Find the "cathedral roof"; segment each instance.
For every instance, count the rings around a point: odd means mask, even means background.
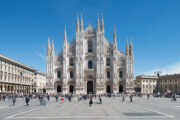
[[[89,24],[86,28],[84,32],[86,33],[84,34],[96,34],[96,30],[93,28],[91,24]]]

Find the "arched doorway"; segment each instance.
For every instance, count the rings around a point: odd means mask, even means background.
[[[121,85],[119,85],[119,93],[123,92],[123,86]]]
[[[72,85],[70,85],[69,90],[69,91],[72,95],[74,91],[74,86]]]
[[[106,88],[106,93],[111,93],[111,89],[110,85],[107,85]]]
[[[93,81],[88,81],[87,84],[87,94],[93,94]]]
[[[57,92],[63,92],[61,90],[61,86],[59,84],[57,87]]]
[[[47,93],[46,92],[46,89],[44,87],[43,89],[43,94]]]

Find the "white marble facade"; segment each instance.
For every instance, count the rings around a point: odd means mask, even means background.
[[[88,25],[84,30],[83,23],[83,19],[81,15],[80,25],[79,23],[79,19],[77,15],[76,28],[76,35],[74,39],[69,43],[67,40],[66,28],[65,27],[64,38],[63,49],[60,53],[55,56],[54,47],[54,43],[50,44],[50,39],[48,40],[46,64],[47,70],[46,69],[47,74],[47,78],[46,89],[47,92],[60,92],[64,94],[74,93],[75,94],[85,94],[90,93],[94,94],[115,93],[121,93],[123,92],[128,93],[132,93],[134,90],[134,70],[133,65],[134,67],[133,46],[131,41],[129,45],[127,39],[126,52],[124,53],[118,49],[115,30],[114,28],[113,42],[109,42],[106,38],[104,32],[104,22],[102,16],[100,23],[98,15],[97,22],[97,26],[95,30],[92,25]]]

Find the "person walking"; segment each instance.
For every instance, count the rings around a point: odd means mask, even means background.
[[[133,102],[133,95],[131,93],[130,98],[130,102]]]
[[[148,93],[147,96],[148,101],[150,96]]]
[[[48,93],[47,96],[48,102],[50,99],[50,95]]]
[[[29,106],[29,99],[30,101],[29,95],[26,95],[25,99],[26,103],[26,106]]]
[[[56,102],[58,102],[58,95],[55,96]]]
[[[102,99],[100,95],[99,96],[99,104],[102,104]]]
[[[93,103],[92,96],[90,97],[89,106],[92,106]]]
[[[125,95],[123,94],[122,98],[122,102],[125,102]]]
[[[13,106],[15,106],[16,99],[16,95],[12,95],[12,98]]]
[[[176,95],[174,94],[172,95],[173,101],[176,101]]]

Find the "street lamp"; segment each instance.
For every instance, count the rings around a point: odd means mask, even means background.
[[[157,77],[157,82],[155,90],[155,94],[157,95],[160,91],[160,74],[162,74],[162,72],[161,71],[158,71],[154,73],[156,74],[158,78]]]

